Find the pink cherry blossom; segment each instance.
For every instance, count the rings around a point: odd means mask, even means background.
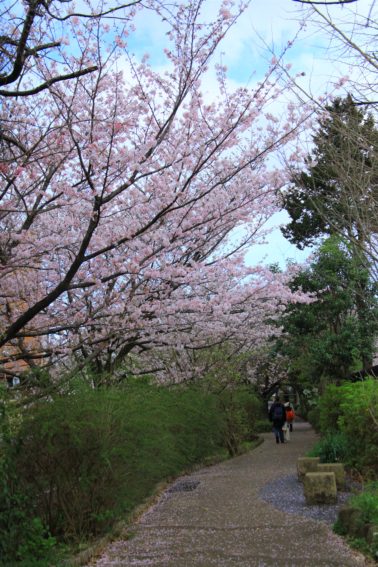
[[[1,157],[0,247],[1,319],[0,362],[5,372],[15,372],[11,357],[22,355],[26,365],[32,360],[70,364],[95,359],[108,366],[135,351],[147,367],[159,358],[167,373],[172,352],[194,352],[211,344],[233,343],[245,350],[262,345],[278,329],[271,324],[288,302],[309,300],[302,293],[291,294],[287,284],[290,274],[276,274],[263,267],[251,268],[244,264],[244,250],[264,237],[264,224],[280,206],[276,196],[287,180],[282,168],[271,159],[276,150],[283,150],[305,123],[307,110],[289,107],[284,121],[274,115],[270,103],[282,94],[282,87],[271,71],[254,89],[241,88],[222,96],[226,69],[218,68],[221,95],[214,103],[205,102],[201,82],[222,39],[240,11],[224,1],[219,18],[210,25],[201,25],[201,0],[168,8],[152,0],[149,6],[160,14],[170,28],[170,45],[166,52],[168,73],[156,73],[145,57],[139,64],[129,53],[129,66],[124,74],[120,72],[120,54],[113,44],[111,55],[101,45],[101,22],[70,17],[76,47],[67,51],[62,44],[58,66],[69,69],[95,63],[96,70],[30,96],[10,98],[0,110],[0,117],[13,140]],[[47,81],[57,68],[42,60],[36,70]],[[128,30],[113,36],[114,43],[127,50],[122,39]],[[190,368],[176,375],[184,379]]]

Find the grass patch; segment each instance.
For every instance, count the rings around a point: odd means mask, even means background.
[[[347,436],[341,432],[332,432],[325,435],[321,438],[307,454],[310,457],[319,457],[322,463],[330,463],[345,462],[348,455],[349,444]]]

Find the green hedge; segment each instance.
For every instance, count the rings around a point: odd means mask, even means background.
[[[141,383],[132,383],[121,389],[94,390],[80,387],[65,395],[34,404],[20,415],[5,404],[2,416],[2,434],[0,446],[0,481],[3,489],[0,498],[0,556],[14,562],[28,556],[28,548],[33,548],[33,557],[46,558],[48,549],[54,545],[56,539],[61,542],[78,541],[97,536],[110,528],[117,518],[126,516],[151,493],[159,481],[173,477],[192,465],[227,448],[229,454],[236,454],[242,443],[253,436],[253,426],[258,415],[259,402],[253,392],[244,388],[223,391],[221,395],[205,392],[198,387],[169,389]]]

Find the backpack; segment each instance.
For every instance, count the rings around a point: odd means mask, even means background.
[[[287,421],[291,422],[292,420],[293,422],[294,417],[294,413],[293,409],[290,409],[286,411],[286,417]]]
[[[283,420],[284,414],[284,409],[282,405],[280,404],[278,404],[274,406],[272,416],[273,420]]]

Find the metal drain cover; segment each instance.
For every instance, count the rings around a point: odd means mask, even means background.
[[[189,492],[195,490],[200,483],[200,481],[196,480],[183,480],[177,482],[168,489],[169,494],[170,493],[179,492]]]

